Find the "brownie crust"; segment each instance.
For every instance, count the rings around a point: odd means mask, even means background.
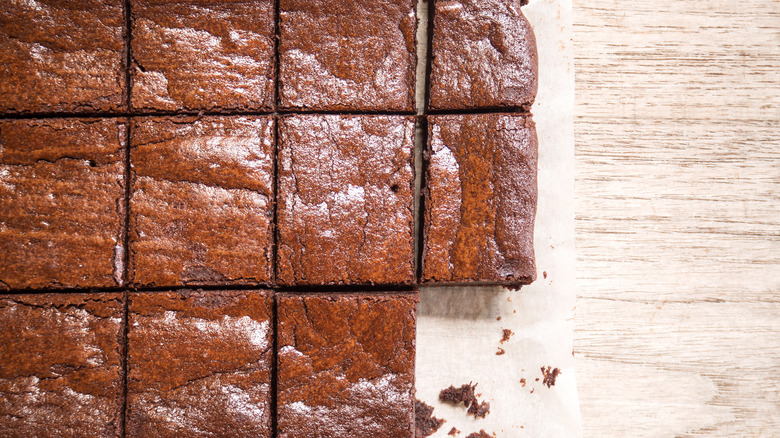
[[[416,2],[412,0],[356,0],[348,2],[336,2],[328,0],[280,0],[280,103],[283,108],[331,111],[347,110],[368,111],[414,111],[414,94],[416,59],[415,27],[416,23]]]
[[[511,107],[530,108],[535,98],[538,84],[538,58],[534,33],[528,21],[520,10],[522,2],[517,0],[435,0],[432,60],[429,88],[430,99],[429,108],[434,110]]]
[[[178,1],[160,0],[131,0],[132,26],[132,108],[147,110],[202,110],[215,111],[238,110],[272,110],[274,105],[274,9],[272,0],[223,0],[219,1],[197,0]]]
[[[415,432],[414,413],[415,308],[419,297],[415,294],[356,294],[278,295],[278,356],[277,411],[278,437],[283,438],[312,437],[342,437],[413,438]]]
[[[0,1],[0,113],[60,112],[91,112],[123,109],[126,84],[124,68],[123,17],[123,0],[82,0],[76,1],[38,0],[34,2],[14,1]]]
[[[406,116],[364,116],[302,115],[283,118],[280,123],[278,204],[277,216],[279,233],[277,270],[277,282],[282,285],[340,284],[408,284],[414,281],[413,190],[413,151],[414,119]]]
[[[533,245],[533,234],[537,197],[537,142],[535,126],[530,116],[509,114],[439,115],[429,117],[429,159],[426,178],[423,271],[423,283],[483,283],[513,285],[527,284],[533,281],[536,275]]]
[[[152,118],[139,120],[133,125],[131,145],[132,185],[130,216],[130,270],[133,284],[162,286],[186,285],[266,284],[272,282],[274,121],[269,117],[203,117],[199,118]]]
[[[106,287],[123,285],[124,271],[124,162],[126,138],[126,121],[119,119],[48,119],[44,120],[0,120],[0,289],[83,287]]]
[[[183,291],[172,292],[130,293],[128,321],[128,395],[127,436],[140,437],[252,436],[271,437],[270,397],[271,389],[273,299],[270,294],[260,291]]]
[[[92,294],[0,295],[0,409],[0,436],[14,438],[54,436],[61,437],[121,437],[120,421],[122,378],[120,346],[123,306],[121,294],[90,293]]]

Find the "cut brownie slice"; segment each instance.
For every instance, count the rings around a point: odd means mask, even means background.
[[[270,401],[272,357],[272,317],[273,299],[268,293],[256,291],[182,291],[184,292],[130,293],[128,325],[128,397],[127,436],[138,437],[250,436],[255,437],[271,437]]]
[[[335,2],[327,0],[281,0],[280,25],[280,104],[286,108],[325,110],[337,110],[414,111],[414,80],[416,61],[415,24],[415,0],[358,0],[347,2]]]
[[[339,437],[412,438],[415,432],[414,421],[415,309],[417,294],[394,294],[356,294],[280,295],[277,302],[278,322],[278,348],[277,419],[279,437]]]
[[[131,155],[133,180],[131,200],[131,279],[135,284],[160,286],[190,284],[213,285],[237,283],[269,283],[272,279],[273,152],[274,142],[273,120],[269,117],[206,117],[198,119],[166,118],[142,119],[132,126]]]
[[[124,149],[126,141],[126,122],[116,119],[89,120],[83,119],[48,119],[44,120],[0,120],[0,288],[83,287],[117,286],[122,284],[124,272]]]
[[[412,168],[414,124],[413,117],[395,116],[361,116],[305,115],[284,117],[280,122],[279,179],[277,215],[279,233],[277,270],[277,281],[282,285],[327,284],[389,284],[410,283],[414,280],[413,259],[413,172]]]
[[[0,112],[77,112],[108,111],[122,108],[126,91],[124,61],[123,26],[123,0],[95,0],[61,1],[0,1]]]
[[[536,274],[533,245],[533,234],[537,195],[536,177],[537,155],[537,142],[535,128],[530,116],[501,114],[430,116],[429,121],[429,148],[430,158],[427,170],[427,185],[425,205],[425,238],[423,258],[423,282],[475,282],[514,285],[532,283]]]
[[[123,302],[120,294],[80,294],[0,295],[0,407],[0,437],[121,437],[122,376],[121,347]]]
[[[520,10],[521,1],[513,0],[435,0],[432,60],[429,89],[430,99],[429,108],[435,110],[504,107],[530,107],[534,100],[537,89],[537,55],[535,38],[529,23]]]
[[[133,30],[132,34],[133,78],[131,105],[136,109],[167,110],[272,110],[274,103],[274,9],[272,0],[233,0],[229,1],[187,0],[173,2],[168,0],[131,0]]]

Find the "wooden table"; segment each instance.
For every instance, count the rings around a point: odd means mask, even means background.
[[[622,0],[574,0],[577,98],[575,107],[578,285],[575,349],[585,436],[780,436],[780,0],[665,0],[657,3]]]

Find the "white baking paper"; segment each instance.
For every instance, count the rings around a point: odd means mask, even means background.
[[[571,0],[532,0],[523,10],[533,26],[537,40],[540,68],[539,93],[533,109],[539,140],[539,197],[535,233],[538,280],[533,284],[515,292],[499,287],[421,287],[421,300],[418,310],[417,346],[417,398],[435,407],[434,416],[447,420],[433,437],[445,437],[453,427],[461,431],[460,438],[481,430],[497,437],[577,437],[582,435],[572,353],[573,319],[575,305],[574,200],[574,160],[573,115],[574,84],[571,7]],[[459,386],[470,382],[478,383],[477,393],[491,404],[490,412],[484,420],[467,415],[465,408],[438,402],[439,391],[451,385]],[[562,369],[553,387],[543,386],[541,366]],[[506,343],[500,343],[504,328],[514,333]],[[500,348],[506,353],[496,356]]]

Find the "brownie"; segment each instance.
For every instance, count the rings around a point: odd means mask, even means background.
[[[413,172],[412,168],[414,125],[413,118],[404,116],[369,116],[301,115],[284,117],[280,122],[279,166],[277,218],[278,236],[277,282],[284,285],[349,284],[405,284],[414,281],[413,256]]]
[[[0,120],[0,288],[85,287],[117,286],[123,284],[124,266],[124,149],[126,141],[126,127],[122,119],[46,119],[42,120]]]
[[[241,283],[246,284],[269,283],[272,279],[274,121],[269,117],[203,117],[199,118],[153,118],[137,120],[133,127],[131,140],[132,188],[130,215],[130,262],[131,280],[134,284],[160,286],[190,284],[213,285]]]
[[[92,293],[76,294],[0,295],[0,407],[0,437],[119,437],[121,433],[122,380],[121,347],[123,302],[121,294]]]
[[[123,0],[86,0],[72,1],[50,0],[24,1],[0,1],[0,112],[8,113],[49,112],[82,112],[109,111],[123,108],[126,92],[123,33]]]
[[[128,388],[127,437],[271,436],[270,402],[272,357],[272,319],[273,299],[268,293],[260,291],[184,291],[172,292],[130,293],[128,322]]]
[[[271,110],[274,105],[275,54],[273,40],[275,33],[273,0],[178,0],[131,0],[132,28],[132,93],[131,104],[135,109],[154,110]]]
[[[534,123],[529,116],[513,114],[473,114],[471,115],[429,116],[429,162],[427,167],[424,221],[423,283],[483,283],[513,285],[532,283],[536,275],[533,245],[533,229],[537,197],[536,175],[537,157],[537,141]]]
[[[277,433],[280,438],[316,437],[336,437],[413,438],[415,433],[414,402],[415,329],[417,294],[376,293],[339,294],[279,295],[277,301],[278,329]]]
[[[414,93],[416,58],[415,28],[416,24],[415,0],[360,0],[335,2],[330,0],[280,0],[280,105],[286,108],[330,110],[414,111]]]
[[[536,95],[538,62],[535,37],[528,21],[520,10],[521,0],[436,0],[434,15],[432,61],[429,85],[429,109],[436,110],[505,107],[530,107]]]

